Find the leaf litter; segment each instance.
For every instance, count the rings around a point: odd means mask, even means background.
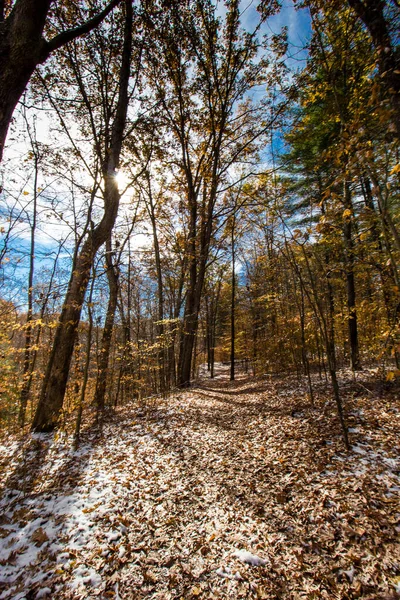
[[[74,453],[69,436],[30,435],[21,440],[10,439],[2,443],[2,487],[0,501],[0,599],[49,598],[152,598],[156,599],[207,598],[364,599],[400,597],[400,502],[400,454],[398,444],[400,408],[395,388],[380,389],[373,372],[364,372],[361,386],[346,371],[340,375],[349,422],[351,452],[345,453],[335,413],[325,382],[315,379],[316,408],[308,404],[304,382],[290,376],[251,379],[241,375],[237,382],[229,382],[221,369],[217,380],[202,379],[196,387],[163,400],[156,399],[143,406],[131,405],[119,409],[105,422],[101,437],[89,428],[83,435],[80,449]]]

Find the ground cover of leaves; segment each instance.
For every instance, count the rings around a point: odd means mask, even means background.
[[[88,427],[78,451],[72,451],[70,438],[51,435],[31,435],[19,440],[10,438],[1,444],[0,541],[0,599],[49,598],[188,599],[192,598],[381,599],[400,598],[400,557],[398,535],[400,531],[400,452],[398,444],[400,405],[395,385],[384,384],[373,371],[365,371],[354,381],[349,373],[341,374],[341,387],[348,415],[351,452],[345,452],[328,384],[315,377],[316,408],[310,406],[304,382],[293,376],[254,379],[243,375],[232,384],[221,368],[217,380],[203,379],[196,387],[165,399],[121,408],[107,420],[101,437]]]

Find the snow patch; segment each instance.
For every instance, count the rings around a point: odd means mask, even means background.
[[[265,566],[267,563],[267,561],[258,556],[251,553],[245,550],[236,550],[233,554],[234,556],[243,562],[244,562],[253,566]]]

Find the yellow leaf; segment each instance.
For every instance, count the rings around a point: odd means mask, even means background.
[[[192,588],[191,593],[194,596],[199,596],[201,593],[201,589],[196,586]]]
[[[348,218],[352,216],[352,211],[350,209],[346,209],[345,211],[344,209],[343,215],[342,215],[344,219]]]
[[[29,192],[28,191],[24,191],[23,194],[25,196],[29,195]]]
[[[396,173],[399,173],[400,171],[400,163],[399,163],[390,171],[390,175],[392,175]]]

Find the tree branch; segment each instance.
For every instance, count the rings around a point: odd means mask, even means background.
[[[98,26],[107,16],[122,0],[111,0],[104,10],[94,17],[76,28],[70,29],[59,34],[49,41],[45,43],[45,49],[43,61],[47,59],[50,53],[58,49],[66,44],[83,35],[88,33]]]

